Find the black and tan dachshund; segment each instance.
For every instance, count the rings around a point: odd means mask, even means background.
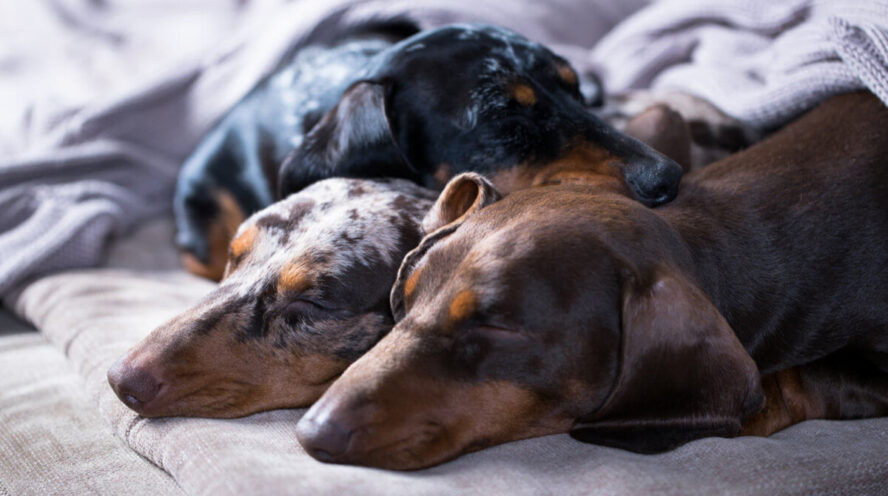
[[[665,203],[675,196],[682,171],[678,164],[638,141],[620,133],[591,114],[580,91],[579,76],[566,61],[543,46],[506,29],[485,25],[451,25],[411,36],[386,48],[338,48],[353,57],[349,80],[332,84],[315,111],[323,111],[332,93],[342,95],[318,121],[316,112],[297,125],[278,129],[302,137],[277,171],[278,159],[286,147],[286,136],[272,153],[259,153],[244,161],[250,149],[262,149],[261,119],[247,118],[245,127],[238,124],[239,115],[260,114],[298,88],[266,85],[253,100],[245,101],[208,137],[186,165],[177,194],[178,239],[189,270],[218,279],[224,267],[226,247],[238,224],[247,216],[275,198],[282,198],[319,180],[331,177],[393,177],[409,179],[425,186],[440,189],[454,175],[467,171],[479,172],[490,178],[504,193],[532,185],[572,180],[593,172],[621,184],[629,196],[649,206]],[[236,178],[225,183],[205,178],[212,175]],[[231,144],[238,144],[240,152],[232,151]]]

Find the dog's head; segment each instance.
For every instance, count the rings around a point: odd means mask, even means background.
[[[578,87],[578,75],[564,59],[513,32],[487,25],[453,25],[414,35],[379,54],[364,78],[349,87],[338,104],[321,119],[281,167],[279,185],[283,194],[294,192],[319,179],[334,175],[353,176],[382,175],[404,177],[438,189],[456,174],[471,170],[487,175],[504,193],[536,184],[576,180],[593,174],[611,178],[623,192],[648,205],[664,204],[675,196],[682,171],[679,165],[638,141],[620,133],[587,111]]]
[[[144,416],[196,416],[233,417],[271,408],[306,406],[316,399],[337,375],[387,333],[393,324],[389,308],[389,291],[404,253],[419,244],[421,219],[434,200],[430,192],[404,180],[329,179],[316,184],[251,216],[240,228],[230,246],[228,264],[221,285],[190,310],[154,330],[111,368],[108,378],[114,390],[126,404]]]
[[[737,434],[743,417],[761,402],[758,369],[718,310],[690,276],[679,239],[657,214],[622,196],[574,185],[549,186],[518,191],[500,200],[493,186],[478,175],[466,174],[452,180],[423,222],[431,232],[404,260],[390,298],[397,325],[383,340],[350,367],[298,423],[297,436],[310,455],[325,461],[401,469],[422,468],[486,446],[522,438],[569,431],[578,439],[645,452],[663,450],[704,435]]]

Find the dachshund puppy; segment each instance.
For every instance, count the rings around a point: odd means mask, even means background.
[[[888,414],[888,135],[888,109],[872,94],[860,93],[835,97],[758,145],[687,176],[675,202],[650,210],[609,185],[563,184],[522,190],[502,198],[493,185],[478,174],[466,174],[451,181],[422,223],[429,234],[405,257],[390,298],[397,326],[341,376],[298,422],[297,437],[307,452],[319,460],[397,469],[415,469],[440,463],[464,453],[511,440],[569,431],[576,439],[643,452],[658,452],[704,436],[732,436],[744,433],[765,434],[806,418],[855,418]]]
[[[328,60],[335,70],[320,71],[321,77],[305,70],[292,82],[284,76],[275,76],[248,101],[238,107],[203,143],[184,167],[176,202],[180,245],[187,270],[216,279],[222,274],[227,243],[242,218],[272,201],[275,185],[279,199],[328,177],[401,177],[438,190],[460,171],[476,171],[488,175],[504,193],[531,185],[570,180],[593,173],[610,178],[626,189],[626,194],[650,206],[664,203],[675,197],[682,170],[674,161],[607,125],[588,111],[580,89],[580,77],[563,58],[509,30],[487,25],[452,25],[413,35],[385,49],[360,45],[297,58],[298,65],[323,66],[317,60]],[[601,96],[600,84],[591,76],[585,79],[587,92]],[[310,107],[310,119],[291,115]],[[280,166],[279,158],[286,150],[293,150]],[[324,77],[329,72],[342,78]]]
[[[387,297],[404,254],[417,245],[421,237],[419,223],[435,198],[431,192],[405,180],[326,179],[251,216],[238,231],[231,244],[223,282],[194,307],[153,331],[110,368],[108,382],[124,403],[146,417],[172,416],[235,417],[273,408],[308,406],[350,364],[380,339],[393,325]]]
[[[579,77],[566,60],[514,32],[490,25],[462,24],[430,30],[404,40],[376,56],[364,76],[350,87],[336,106],[322,118],[283,165],[280,172],[281,193],[289,193],[330,175],[406,177],[432,188],[441,188],[453,175],[471,170],[489,176],[503,193],[581,173],[594,173],[618,179],[626,188],[627,195],[649,205],[665,203],[675,196],[682,171],[678,164],[640,142],[617,131],[587,111],[579,87]]]

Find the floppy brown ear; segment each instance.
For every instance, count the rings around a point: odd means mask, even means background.
[[[487,179],[476,173],[462,173],[449,181],[431,209],[422,221],[422,230],[426,235],[417,247],[406,254],[399,269],[398,274],[390,294],[390,302],[393,315],[397,322],[405,315],[404,300],[404,284],[421,258],[436,242],[450,234],[462,224],[468,216],[484,207],[501,199],[502,195]]]
[[[485,206],[502,198],[501,194],[489,180],[476,173],[464,173],[455,177],[448,182],[431,209],[426,215],[422,223],[422,228],[425,233],[430,233],[451,223],[461,223],[467,216]]]
[[[278,184],[278,197],[282,198],[300,190],[314,182],[334,176],[351,177],[400,177],[418,180],[418,175],[403,158],[403,154],[393,139],[387,115],[387,106],[390,99],[388,84],[384,82],[364,80],[352,84],[345,92],[335,107],[326,113],[304,138],[303,143],[286,158],[279,171]]]
[[[758,369],[726,321],[702,290],[672,269],[658,269],[651,283],[642,284],[631,274],[623,278],[622,336],[620,372],[609,397],[598,411],[577,421],[569,434],[575,439],[645,453],[667,450],[694,439],[709,436],[733,436],[739,433],[743,418],[761,408],[763,397]]]

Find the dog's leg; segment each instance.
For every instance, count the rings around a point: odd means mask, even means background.
[[[689,128],[680,114],[665,104],[659,104],[651,107],[632,118],[626,125],[625,132],[655,149],[678,163],[688,173],[691,168],[691,137]]]
[[[812,363],[784,370],[764,377],[762,383],[766,396],[765,408],[747,420],[740,435],[766,436],[808,419],[851,419],[888,415],[888,376],[865,360],[845,354],[836,354]]]

